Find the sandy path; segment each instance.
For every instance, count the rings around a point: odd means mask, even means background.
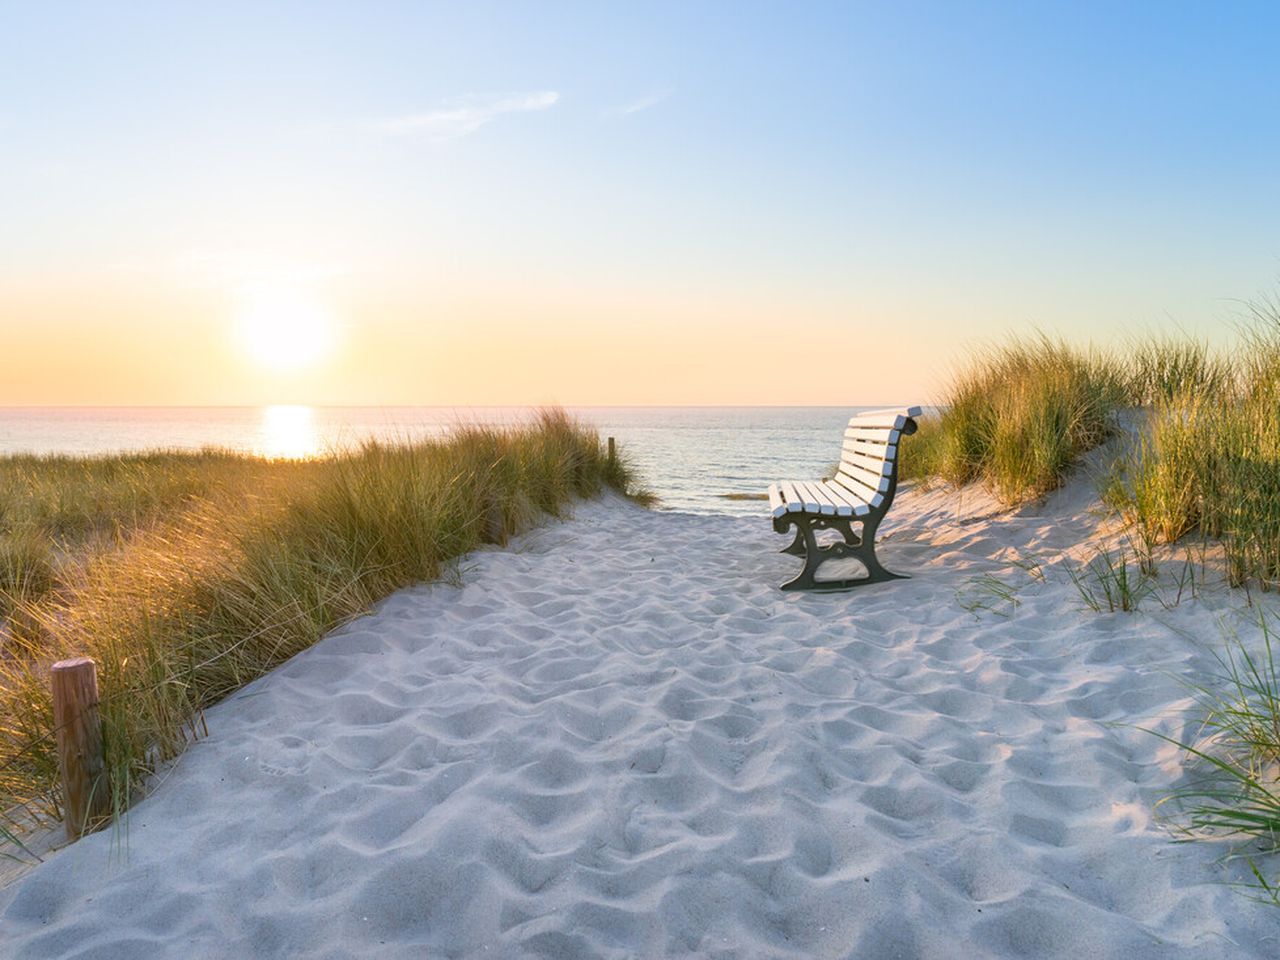
[[[1082,502],[990,522],[934,495],[905,496],[882,559],[915,579],[839,596],[790,596],[775,588],[797,561],[773,552],[785,543],[760,520],[650,513],[616,502],[581,505],[574,520],[537,531],[509,549],[469,557],[462,588],[441,584],[406,590],[209,713],[210,738],[195,746],[129,819],[126,856],[113,855],[110,833],[86,838],[0,893],[0,954],[17,957],[659,957],[1268,957],[1280,954],[1280,910],[1256,905],[1222,885],[1221,850],[1169,842],[1150,809],[1180,773],[1175,753],[1153,737],[1112,721],[1154,723],[1175,734],[1184,694],[1172,676],[1202,664],[1230,598],[1131,616],[1085,614],[1068,582],[1040,583],[991,559],[1070,545],[1089,521]],[[990,569],[1021,585],[1021,605],[1007,617],[964,610],[965,581]]]

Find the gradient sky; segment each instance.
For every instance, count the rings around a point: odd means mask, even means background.
[[[1280,4],[817,3],[83,4],[0,2],[0,404],[409,403],[867,403],[929,400],[962,350],[1004,333],[1039,328],[1099,342],[1163,327],[1219,338],[1246,299],[1280,290]],[[244,329],[274,303],[310,343],[297,364],[263,362]]]

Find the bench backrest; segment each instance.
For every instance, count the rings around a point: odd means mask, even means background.
[[[878,506],[891,490],[896,472],[899,439],[903,435],[915,432],[916,426],[914,419],[921,414],[921,407],[916,406],[864,412],[851,418],[845,432],[841,461],[834,480],[872,506]]]

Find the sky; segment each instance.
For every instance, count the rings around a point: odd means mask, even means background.
[[[1280,291],[1280,6],[1273,3],[386,3],[0,3],[0,404],[835,404],[930,402],[967,350],[1034,329],[1100,344],[1175,329],[1212,340],[1228,336],[1244,301]]]

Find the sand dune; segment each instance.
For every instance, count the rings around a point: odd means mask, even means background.
[[[764,520],[648,513],[615,500],[580,505],[576,517],[465,561],[461,587],[439,583],[404,591],[210,712],[209,732],[129,816],[126,833],[89,836],[0,893],[1,953],[15,957],[831,957],[1242,958],[1280,953],[1280,913],[1230,891],[1220,848],[1170,844],[1151,807],[1182,775],[1176,751],[1129,723],[1181,734],[1188,719],[1178,675],[1203,669],[1240,597],[1222,593],[1166,611],[1105,615],[1083,612],[1074,588],[1050,566],[1045,584],[1006,563],[1017,555],[1051,559],[1098,525],[1084,484],[1039,508],[998,515],[979,497],[904,492],[891,515],[882,560],[915,578],[838,596],[782,595],[775,587],[796,566]],[[1018,587],[1020,606],[997,612],[965,609],[973,577],[990,571]]]

